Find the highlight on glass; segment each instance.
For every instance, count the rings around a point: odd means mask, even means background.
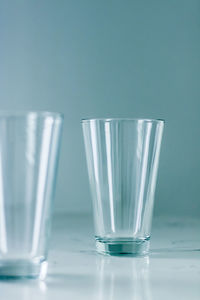
[[[0,112],[0,278],[13,278],[22,277],[39,278],[44,279],[47,271],[47,257],[51,223],[52,205],[55,189],[55,182],[63,119],[62,114],[51,112]]]
[[[91,192],[93,203],[93,210],[95,230],[95,235],[97,251],[105,254],[116,255],[124,254],[139,255],[144,255],[148,253],[149,249],[149,242],[151,234],[151,225],[154,202],[154,198],[161,143],[164,125],[164,120],[146,119],[114,119],[83,119],[82,124]]]

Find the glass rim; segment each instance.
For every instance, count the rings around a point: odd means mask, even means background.
[[[136,122],[141,121],[145,122],[158,123],[165,123],[165,120],[163,119],[159,119],[143,118],[83,118],[85,119],[81,119],[81,123],[92,122],[90,121],[96,122],[94,121],[111,122],[116,121],[120,122],[118,121]]]
[[[60,112],[46,111],[41,110],[36,111],[38,110],[0,110],[0,117],[26,117],[32,115],[43,117],[47,117],[52,116],[50,117],[62,119],[64,118],[64,114]]]

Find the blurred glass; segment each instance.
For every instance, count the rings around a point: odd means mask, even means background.
[[[0,112],[0,277],[37,277],[44,278],[47,270],[47,261],[48,243],[50,234],[50,230],[52,207],[52,202],[54,195],[57,164],[63,118],[61,114],[48,112]]]
[[[88,119],[82,120],[82,124],[86,154],[93,205],[96,243],[97,251],[108,254],[126,254],[143,255],[148,253],[150,236],[152,215],[154,202],[154,196],[162,135],[164,126],[164,120],[138,119]]]

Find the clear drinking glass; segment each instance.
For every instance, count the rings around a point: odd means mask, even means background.
[[[161,143],[164,124],[164,120],[142,119],[83,119],[82,124],[89,176],[93,205],[96,243],[97,251],[107,254],[124,254],[143,255],[148,253],[154,200],[154,196]]]
[[[60,113],[42,112],[0,112],[0,278],[13,277],[37,277],[44,278],[47,268],[47,261],[48,243],[50,231],[52,204],[55,188],[55,181],[58,158],[58,152],[60,145],[61,130],[63,121],[63,117]]]

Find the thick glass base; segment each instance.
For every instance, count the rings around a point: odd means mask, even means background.
[[[3,279],[11,279],[32,278],[37,278],[42,280],[45,279],[47,271],[48,264],[47,261],[37,262],[29,260],[23,260],[19,259],[21,260],[0,260],[0,280]]]
[[[149,238],[145,239],[135,239],[127,240],[123,239],[115,240],[109,240],[99,239],[100,238],[96,239],[96,247],[98,252],[103,254],[110,255],[123,255],[142,256],[147,255],[149,251],[149,242],[150,244]]]

